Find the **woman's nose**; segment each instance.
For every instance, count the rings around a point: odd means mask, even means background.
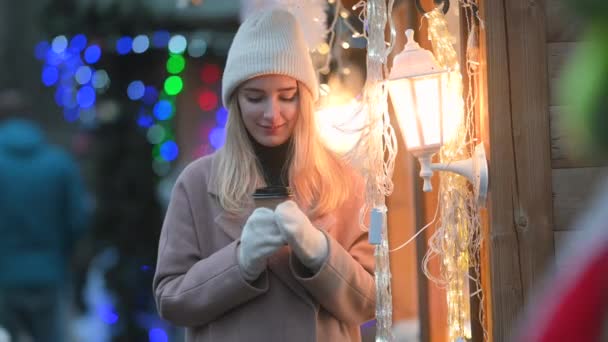
[[[272,121],[276,120],[279,116],[280,112],[280,105],[276,99],[270,99],[268,100],[266,108],[264,112],[264,119],[269,120],[267,121]]]

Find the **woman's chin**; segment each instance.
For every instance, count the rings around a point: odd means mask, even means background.
[[[256,139],[258,143],[259,143],[264,146],[269,147],[273,147],[278,146],[286,142],[288,138],[284,137],[274,136],[265,136]]]

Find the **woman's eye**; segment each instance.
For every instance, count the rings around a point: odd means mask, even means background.
[[[249,102],[254,103],[258,103],[262,101],[262,98],[260,97],[248,97],[246,98]]]
[[[297,96],[293,95],[295,96],[287,97],[281,97],[280,100],[287,102],[291,102],[295,100]]]

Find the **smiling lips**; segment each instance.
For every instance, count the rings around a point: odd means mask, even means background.
[[[261,128],[267,133],[269,134],[273,134],[279,131],[279,129],[280,129],[286,125],[286,123],[283,124],[275,126],[273,126],[257,125]]]

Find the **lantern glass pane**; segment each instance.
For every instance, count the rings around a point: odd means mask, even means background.
[[[411,79],[407,78],[396,80],[389,82],[389,92],[399,127],[406,145],[408,149],[419,149],[421,146],[420,135],[418,131],[418,126],[416,122],[416,109],[414,103]]]
[[[436,145],[442,144],[442,121],[443,103],[441,82],[441,77],[437,75],[420,78],[416,78],[413,83],[418,107],[417,112],[423,127],[423,146]]]

